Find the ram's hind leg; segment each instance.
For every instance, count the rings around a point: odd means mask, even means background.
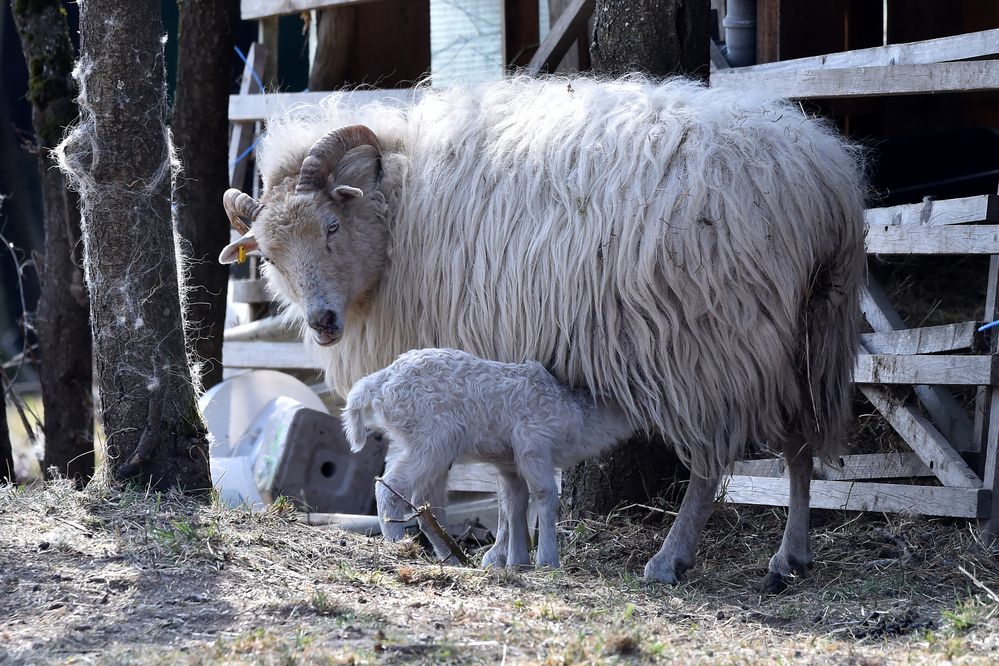
[[[783,451],[788,469],[790,489],[788,514],[781,546],[769,561],[768,573],[763,582],[763,590],[770,593],[778,593],[786,587],[785,577],[792,573],[804,574],[811,565],[812,557],[809,541],[810,503],[809,493],[812,470],[812,448],[805,438],[799,436],[788,436],[783,445]]]
[[[693,565],[698,541],[705,525],[712,511],[718,484],[718,477],[706,479],[692,474],[679,511],[663,545],[659,551],[646,565],[644,575],[647,580],[672,584],[676,584],[683,573]]]

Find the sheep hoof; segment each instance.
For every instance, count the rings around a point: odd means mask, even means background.
[[[787,579],[784,575],[770,570],[763,580],[761,586],[761,592],[765,594],[776,595],[782,593],[787,587]]]
[[[668,558],[655,556],[647,564],[644,570],[644,578],[648,581],[676,585],[689,566],[679,561],[674,560],[672,563],[668,563]]]
[[[494,552],[495,549],[492,549],[484,555],[481,565],[483,569],[496,568],[505,568],[506,562],[505,553]]]

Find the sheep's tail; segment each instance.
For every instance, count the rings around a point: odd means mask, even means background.
[[[804,339],[798,366],[802,411],[801,425],[805,437],[811,442],[815,454],[827,460],[835,458],[845,445],[847,425],[852,414],[852,375],[859,343],[860,301],[862,287],[866,279],[866,264],[863,243],[862,210],[857,212],[858,220],[850,220],[845,226],[845,236],[836,251],[817,267],[813,273],[803,311]]]
[[[371,411],[372,405],[381,394],[381,386],[374,375],[369,375],[356,383],[347,396],[346,404],[341,414],[341,420],[343,429],[352,452],[358,452],[364,448],[368,433],[363,414]]]

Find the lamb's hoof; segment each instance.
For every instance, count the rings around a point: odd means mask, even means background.
[[[679,560],[665,556],[655,555],[646,565],[644,571],[644,579],[651,582],[657,582],[672,585],[676,585],[684,574],[690,567],[690,565]]]

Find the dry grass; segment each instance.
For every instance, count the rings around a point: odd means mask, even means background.
[[[379,540],[305,525],[283,507],[258,515],[191,503],[181,497],[93,488],[80,493],[57,483],[0,491],[0,662],[147,663],[543,663],[547,664],[683,662],[738,663],[790,661],[810,663],[989,663],[999,659],[999,606],[959,566],[991,591],[999,591],[999,569],[968,523],[821,513],[814,520],[817,561],[812,574],[776,597],[762,597],[756,589],[781,532],[780,511],[723,507],[711,519],[696,567],[677,588],[646,585],[639,577],[643,563],[654,551],[664,530],[663,513],[621,515],[566,526],[563,570],[514,572],[445,568],[429,563],[412,544],[388,545]]]

